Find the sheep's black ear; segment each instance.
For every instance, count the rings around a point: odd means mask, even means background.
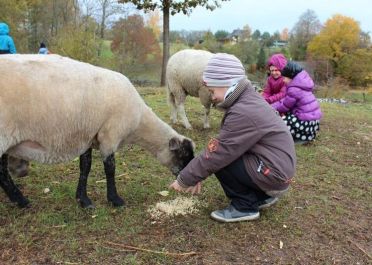
[[[188,139],[184,139],[183,141],[183,145],[187,147],[185,148],[187,148],[193,152],[194,151],[196,147],[194,142]]]
[[[177,138],[174,137],[170,139],[169,144],[169,149],[172,151],[178,150],[180,148],[181,144],[180,140]]]

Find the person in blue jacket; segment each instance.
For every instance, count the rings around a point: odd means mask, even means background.
[[[44,42],[42,42],[41,41],[39,50],[38,54],[50,54],[50,53],[46,46]]]
[[[0,23],[0,54],[15,54],[16,52],[16,48],[12,37],[10,36],[9,35],[9,26],[5,23]]]

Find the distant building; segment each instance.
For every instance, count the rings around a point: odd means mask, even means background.
[[[244,30],[238,29],[234,29],[233,32],[227,35],[226,38],[220,39],[218,41],[223,43],[224,44],[235,44],[239,42],[240,41],[246,41],[249,39],[246,37],[244,37]]]
[[[242,30],[238,29],[236,29],[226,37],[230,40],[231,43],[238,43],[236,42],[240,41],[242,34],[243,33]]]
[[[277,40],[273,42],[272,47],[279,48],[285,47],[288,46],[288,41]]]

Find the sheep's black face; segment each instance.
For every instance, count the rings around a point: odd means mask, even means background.
[[[169,146],[170,150],[173,155],[172,157],[172,161],[171,170],[174,175],[177,176],[182,169],[187,166],[187,165],[194,157],[194,148],[193,144],[190,140],[186,139],[181,140],[177,138],[172,138],[169,142]]]

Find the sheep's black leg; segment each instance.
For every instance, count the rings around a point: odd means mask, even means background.
[[[77,189],[76,194],[76,198],[78,202],[82,208],[94,208],[94,206],[92,202],[87,195],[87,181],[89,173],[91,168],[92,158],[92,148],[89,148],[85,153],[80,156],[80,175]]]
[[[27,206],[29,203],[28,199],[24,197],[20,190],[17,187],[12,180],[11,176],[9,175],[8,168],[8,155],[4,154],[1,156],[0,167],[0,185],[4,190],[7,195],[12,202],[17,202],[18,206],[23,208]]]
[[[114,154],[110,154],[104,161],[104,168],[106,176],[107,188],[107,197],[108,201],[112,203],[114,207],[122,206],[124,205],[124,201],[117,193],[115,182],[115,159]]]

